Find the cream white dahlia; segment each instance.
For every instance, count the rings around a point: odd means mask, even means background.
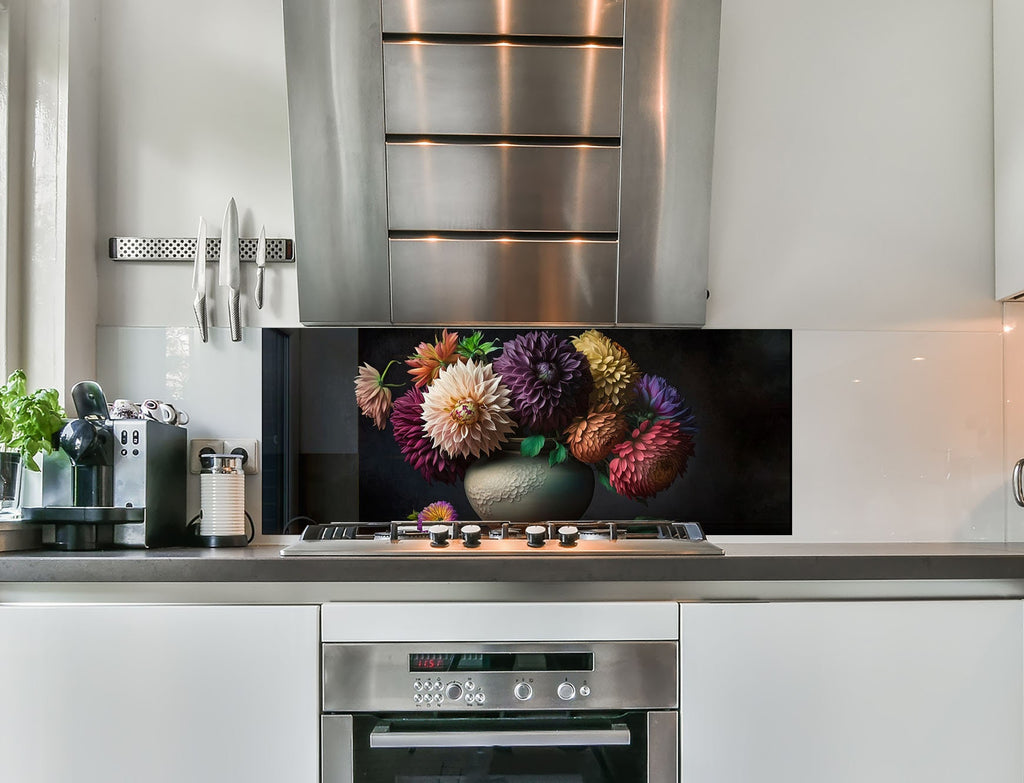
[[[505,441],[515,427],[509,415],[513,411],[509,391],[490,365],[469,361],[450,365],[441,369],[437,377],[424,393],[423,410],[424,428],[436,447],[449,456],[478,457],[496,450]]]

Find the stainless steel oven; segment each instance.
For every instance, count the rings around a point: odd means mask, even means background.
[[[324,643],[323,648],[322,780],[326,783],[678,783],[678,642],[658,641],[459,643],[442,642]]]

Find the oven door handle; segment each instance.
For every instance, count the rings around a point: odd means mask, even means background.
[[[607,729],[510,730],[488,731],[408,731],[392,732],[389,725],[382,723],[374,727],[369,737],[370,748],[379,748],[534,747],[597,746],[627,745],[631,743],[630,729],[624,724],[613,724]]]

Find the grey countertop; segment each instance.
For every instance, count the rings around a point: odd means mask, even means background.
[[[722,544],[725,556],[629,557],[590,556],[538,557],[523,555],[446,557],[351,556],[347,557],[280,557],[280,544],[231,549],[193,549],[183,548],[89,552],[27,551],[0,554],[0,582],[233,583],[260,582],[290,583],[299,582],[430,583],[434,582],[573,583],[731,582],[905,580],[1024,581],[1024,543],[848,544],[770,544]]]

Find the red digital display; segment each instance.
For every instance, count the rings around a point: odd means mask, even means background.
[[[420,653],[410,655],[410,671],[414,672],[437,671],[448,671],[451,667],[454,655],[450,654],[440,654]]]

